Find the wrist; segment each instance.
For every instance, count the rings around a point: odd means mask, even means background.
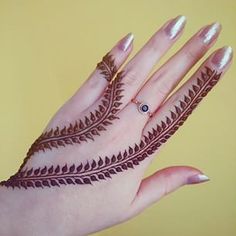
[[[24,190],[8,188],[0,185],[0,235],[9,236],[16,236],[14,235],[23,236],[34,235],[35,232],[31,232],[32,228],[32,224],[36,224],[37,222],[33,222],[36,215],[36,209],[33,202],[29,197]]]
[[[16,215],[16,201],[15,203],[16,198],[14,196],[13,198],[14,192],[9,189],[8,189],[5,187],[0,186],[0,231],[0,235],[6,235],[6,236],[10,235],[14,235],[15,231],[15,229],[14,229],[18,221],[15,219]]]
[[[51,196],[52,192],[50,191],[36,191],[38,190],[27,191],[23,189],[14,189],[0,186],[0,235],[9,236],[30,236],[34,235],[53,236],[59,236],[72,235],[73,228],[68,226],[68,224],[63,225],[62,223],[65,219],[61,211],[60,205],[62,205],[59,200],[60,192],[52,190],[56,197],[52,198]]]

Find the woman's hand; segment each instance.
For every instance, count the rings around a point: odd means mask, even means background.
[[[229,67],[232,57],[232,49],[228,47],[221,48],[214,52],[199,68],[186,83],[170,96],[169,95],[184,76],[201,58],[215,42],[222,27],[217,23],[203,27],[172,57],[146,80],[153,67],[181,35],[185,24],[185,17],[180,16],[170,20],[159,29],[136,55],[118,72],[132,50],[133,35],[129,34],[117,43],[103,58],[94,71],[83,85],[61,108],[51,120],[39,138],[33,143],[19,171],[8,180],[1,182],[0,197],[0,229],[1,235],[64,235],[83,235],[97,231],[119,223],[133,217],[168,193],[186,184],[200,183],[209,179],[198,170],[188,166],[171,167],[158,171],[145,179],[142,179],[145,171],[160,148],[176,131],[183,123],[202,99],[218,81]],[[12,219],[18,219],[12,224]]]

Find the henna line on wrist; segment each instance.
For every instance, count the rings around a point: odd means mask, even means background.
[[[47,167],[22,171],[13,176],[8,180],[1,183],[0,184],[9,187],[27,188],[30,187],[42,187],[47,186],[47,187],[64,185],[69,184],[92,184],[92,182],[110,178],[112,174],[124,171],[135,166],[152,154],[176,132],[196,107],[203,97],[207,95],[207,94],[218,81],[222,73],[217,74],[216,71],[212,71],[210,68],[206,67],[206,73],[202,72],[201,74],[201,78],[197,78],[197,85],[193,84],[188,91],[188,95],[184,95],[182,100],[179,101],[181,109],[174,104],[175,112],[170,109],[170,117],[166,116],[166,121],[161,120],[160,124],[157,124],[156,129],[152,128],[140,143],[132,148],[130,147],[122,153],[120,151],[117,156],[113,155],[110,159],[106,156],[104,160],[100,157],[98,161],[93,160],[83,165],[82,162],[77,168],[74,164],[68,167],[67,164],[62,167],[59,166],[55,167],[51,166],[50,168]]]

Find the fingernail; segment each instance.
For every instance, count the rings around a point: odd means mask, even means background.
[[[223,69],[231,60],[233,55],[233,49],[229,46],[225,46],[227,47],[224,47],[218,50],[215,54],[212,59],[212,63],[219,69]]]
[[[132,42],[134,38],[134,35],[131,33],[127,34],[119,43],[118,48],[122,50],[122,51],[126,51],[128,49]]]
[[[210,44],[213,40],[214,41],[218,35],[221,29],[221,27],[220,23],[217,22],[212,24],[208,26],[207,26],[201,30],[199,36],[204,40],[202,41],[206,44]]]
[[[199,175],[194,175],[188,178],[187,183],[188,184],[195,184],[205,182],[210,180],[209,177],[203,174],[197,174]]]
[[[174,39],[181,31],[183,29],[186,22],[186,17],[184,16],[179,16],[174,19],[166,26],[164,30],[169,37],[170,39]]]

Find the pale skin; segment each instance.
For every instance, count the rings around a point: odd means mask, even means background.
[[[188,104],[192,106],[200,101],[204,91],[214,86],[215,80],[219,80],[229,67],[232,60],[232,50],[229,46],[215,50],[203,63],[182,87],[176,91],[167,100],[168,96],[185,75],[205,54],[214,44],[220,32],[221,26],[217,24],[204,26],[183,45],[181,49],[150,76],[151,70],[160,59],[178,39],[184,30],[185,18],[180,16],[165,23],[128,62],[127,59],[132,50],[133,44],[132,35],[128,35],[116,43],[109,53],[113,58],[117,71],[126,62],[122,70],[121,76],[122,88],[120,102],[115,115],[119,119],[112,119],[110,124],[105,125],[105,130],[99,131],[97,135],[77,143],[72,143],[62,146],[57,146],[37,151],[30,155],[22,167],[21,171],[46,167],[47,171],[52,165],[54,172],[57,166],[77,167],[82,163],[85,169],[85,177],[91,176],[91,170],[85,167],[88,162],[92,167],[92,161],[98,165],[100,159],[103,160],[98,173],[93,172],[97,180],[90,179],[90,183],[59,184],[55,186],[49,181],[49,186],[37,187],[35,181],[32,186],[24,187],[23,185],[12,187],[15,181],[3,183],[0,189],[0,235],[9,236],[47,235],[70,236],[86,235],[115,225],[134,217],[169,193],[185,185],[206,182],[207,178],[199,169],[187,166],[174,166],[159,170],[149,177],[143,178],[146,169],[157,156],[159,150],[158,141],[162,144],[170,137],[170,132],[158,139],[158,135],[154,133],[155,141],[151,136],[147,143],[153,143],[155,151],[136,163],[135,159],[127,168],[128,158],[138,152],[134,147],[163,121],[164,125],[171,128],[175,127],[174,121],[178,120],[178,127]],[[102,101],[104,92],[109,83],[105,75],[101,73],[101,68],[97,67],[81,87],[59,110],[52,118],[43,132],[54,131],[58,125],[60,130],[89,115],[98,108]],[[124,150],[129,150],[126,158],[122,159],[125,165],[116,173],[112,173],[110,168],[110,176],[99,178],[98,174],[104,173],[113,155],[117,157],[120,152],[124,158]],[[147,103],[151,116],[146,113],[141,114],[137,105],[131,101],[134,97],[138,101]],[[199,84],[199,89],[195,91],[196,97],[192,96],[189,92],[195,84]],[[74,181],[75,170],[71,168],[70,172]],[[145,147],[141,147],[139,151],[141,154],[145,153]],[[178,114],[176,106],[182,109]],[[170,117],[171,121],[166,121],[166,117]],[[18,185],[22,181],[19,176]],[[208,78],[203,79],[208,72]],[[189,101],[183,96],[189,96]],[[170,110],[175,113],[170,116]],[[112,163],[120,164],[117,160]],[[38,174],[35,179],[42,177]],[[186,103],[179,103],[185,99]],[[128,148],[133,147],[133,151]],[[165,128],[160,133],[164,132]]]

